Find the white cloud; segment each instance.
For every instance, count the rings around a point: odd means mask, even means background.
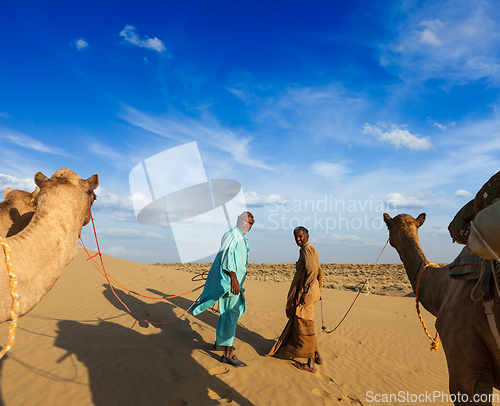
[[[376,136],[379,141],[388,142],[397,148],[406,147],[412,150],[426,150],[431,148],[430,138],[426,137],[420,138],[418,134],[412,134],[406,129],[400,128],[393,124],[385,131],[380,127],[382,126],[387,127],[382,124],[376,125],[372,127],[368,122],[363,127],[363,134],[370,134]]]
[[[242,100],[245,104],[250,105],[258,101],[259,100],[257,96],[253,93],[248,91],[245,89],[231,88],[227,89],[237,97]]]
[[[441,41],[439,39],[430,29],[427,28],[423,31],[418,33],[420,37],[421,42],[424,43],[435,46],[441,46],[443,45]]]
[[[53,154],[57,155],[61,155],[67,157],[74,157],[63,150],[59,148],[55,147],[51,147],[47,146],[40,142],[34,139],[24,135],[10,131],[4,130],[0,130],[0,138],[6,139],[15,144],[22,147],[34,150],[40,152]]]
[[[447,227],[438,226],[434,225],[430,230],[426,229],[424,232],[428,235],[441,236],[445,236],[450,238],[450,236],[449,231]]]
[[[393,206],[396,211],[400,208],[413,208],[426,207],[435,204],[424,199],[424,194],[420,193],[414,196],[405,196],[400,193],[396,192],[397,193],[391,193],[383,197],[382,200]]]
[[[362,116],[370,107],[368,96],[361,93],[356,93],[351,90],[347,90],[339,83],[332,83],[324,86],[310,87],[290,87],[276,96],[261,100],[256,98],[259,102],[254,118],[266,131],[274,134],[278,132],[287,131],[287,137],[291,134],[316,140],[327,138],[339,139],[348,142],[352,142],[352,134],[355,134]]]
[[[134,157],[129,154],[121,154],[115,150],[106,145],[101,142],[93,141],[88,141],[88,147],[90,152],[96,155],[99,155],[105,158],[107,162],[112,164],[119,169],[129,169],[132,161],[134,160]]]
[[[460,189],[455,192],[455,196],[460,197],[469,197],[473,194],[466,190]]]
[[[334,163],[322,161],[315,161],[311,166],[311,168],[315,174],[327,178],[327,179],[338,180],[343,177],[343,175],[347,173],[347,168],[343,164],[339,163]]]
[[[88,43],[83,39],[82,40],[81,38],[76,41],[76,46],[78,50],[84,49],[84,48],[88,47]]]
[[[245,193],[244,198],[247,207],[263,207],[267,205],[274,204],[280,204],[284,202],[284,199],[280,196],[275,194],[265,195],[260,195],[252,191]]]
[[[98,235],[102,235],[111,237],[134,238],[148,238],[161,239],[166,238],[162,235],[157,233],[149,232],[145,232],[138,230],[132,229],[128,229],[115,228],[111,229],[96,229]]]
[[[456,123],[455,122],[451,122],[447,124],[441,124],[439,123],[429,116],[427,118],[427,122],[433,126],[443,131],[447,131],[449,127],[451,127],[449,128],[455,127]]]
[[[28,178],[22,179],[14,177],[10,175],[0,174],[0,191],[4,191],[8,187],[15,190],[19,189],[32,192],[36,186],[34,182],[34,178]]]
[[[123,197],[109,192],[99,185],[95,192],[97,199],[93,206],[94,208],[99,209],[124,210],[123,209],[129,210],[133,210],[131,197],[129,196]]]
[[[128,42],[138,46],[156,51],[160,53],[166,51],[166,49],[162,41],[156,37],[152,38],[147,37],[141,40],[136,32],[136,28],[132,26],[128,25],[120,32],[120,36],[124,38]]]
[[[156,253],[140,250],[130,250],[125,248],[121,246],[116,246],[114,247],[110,247],[102,250],[105,254],[113,256],[123,256],[123,255],[139,257],[148,257],[156,255]]]
[[[382,246],[383,243],[372,238],[367,238],[356,235],[338,234],[328,234],[324,235],[320,235],[319,237],[311,238],[311,242],[314,243],[330,245],[369,246]]]
[[[109,220],[121,222],[136,222],[136,220],[132,204],[132,200],[130,196],[122,196],[108,192],[107,190],[100,186],[95,191],[97,198],[93,205],[93,210],[104,212]]]
[[[108,219],[112,221],[123,222],[136,222],[136,218],[134,213],[131,211],[113,211],[107,215]]]
[[[405,24],[399,24],[394,40],[382,47],[381,65],[393,70],[404,80],[409,83],[421,83],[431,78],[443,79],[449,84],[466,84],[485,78],[497,83],[500,78],[500,61],[498,39],[500,32],[498,23],[499,11],[496,1],[473,0],[457,2],[453,0],[438,0],[430,2],[422,2],[420,6],[408,8]]]
[[[127,106],[119,116],[124,120],[135,126],[170,139],[176,140],[181,143],[185,143],[194,140],[207,144],[212,147],[230,154],[234,160],[240,163],[251,166],[260,167],[266,169],[272,169],[271,167],[250,156],[250,147],[251,137],[241,135],[231,130],[220,125],[215,118],[205,112],[198,118],[194,118],[180,113],[176,114],[170,114],[163,117],[153,117]]]
[[[434,123],[433,125],[439,129],[443,131],[446,131],[447,130],[447,126],[446,125],[442,125],[438,123]]]

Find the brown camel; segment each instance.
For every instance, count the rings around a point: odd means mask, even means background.
[[[491,396],[494,387],[500,389],[500,351],[495,342],[487,321],[482,304],[471,299],[471,293],[476,281],[459,281],[449,277],[449,266],[428,266],[422,276],[420,284],[420,302],[428,311],[436,317],[436,328],[439,334],[446,357],[449,374],[449,382],[450,400],[454,400],[455,405],[471,404],[482,405],[492,405]],[[420,214],[416,219],[407,214],[401,214],[393,218],[384,212],[384,219],[389,231],[390,243],[399,253],[414,291],[416,291],[418,279],[424,268],[429,263],[420,246],[417,230],[425,221],[425,213]],[[496,297],[495,316],[496,322],[500,327],[500,300]]]
[[[77,252],[77,245],[82,227],[89,223],[91,216],[91,206],[95,198],[94,190],[98,185],[98,175],[94,175],[86,180],[81,178],[70,169],[60,169],[49,179],[39,171],[35,176],[35,182],[40,189],[36,210],[31,221],[25,229],[16,235],[6,239],[12,251],[12,262],[17,273],[18,283],[18,293],[21,297],[19,304],[19,316],[26,314],[34,307],[52,287],[61,274],[62,268],[72,260]],[[10,319],[10,310],[11,302],[9,277],[5,262],[0,256],[0,289],[1,293],[0,310],[0,323]]]
[[[38,198],[39,190],[37,186],[32,193],[20,190],[14,190],[7,188],[4,194],[5,201],[0,202],[0,236],[7,237],[13,236],[24,229],[30,222],[34,214]]]

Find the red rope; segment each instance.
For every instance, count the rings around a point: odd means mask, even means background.
[[[202,288],[204,284],[197,287],[191,290],[177,295],[167,296],[147,296],[134,291],[128,288],[122,284],[113,277],[108,273],[108,277],[113,280],[115,284],[119,286],[123,289],[131,293],[144,298],[156,300],[169,299],[186,295],[194,292]],[[93,264],[99,271],[104,277],[105,275],[100,266],[96,262],[93,258],[100,254],[98,253],[92,256],[87,249],[82,239],[80,238],[79,244],[85,251],[89,257],[87,260],[92,260]],[[200,274],[196,274],[192,279],[192,281],[202,280],[206,280],[206,274],[209,271],[206,271]]]
[[[114,295],[132,317],[141,322],[157,325],[167,324],[172,322],[178,320],[186,314],[192,307],[195,304],[199,297],[194,301],[182,315],[174,319],[164,322],[154,322],[141,319],[133,314],[133,313],[124,302],[120,299],[115,290],[111,282],[110,278],[114,279],[109,275],[105,269],[101,251],[99,246],[98,239],[95,227],[93,216],[91,216],[92,224],[96,242],[97,250],[97,255],[91,256],[86,248],[83,243],[83,241],[80,237],[81,244],[84,249],[89,256],[88,260],[91,259],[99,270],[97,265],[93,259],[95,256],[99,255],[101,261],[102,269],[101,273],[105,276],[112,291]],[[149,297],[141,295],[126,288],[115,280],[116,283],[130,292],[143,297],[153,299],[167,299],[176,297],[191,293],[203,287],[203,285],[183,294],[166,297]]]

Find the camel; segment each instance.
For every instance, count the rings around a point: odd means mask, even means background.
[[[426,217],[425,213],[420,214],[416,219],[407,214],[401,214],[393,218],[384,212],[384,220],[388,228],[390,244],[398,251],[414,291],[416,291],[418,280],[422,272],[420,287],[420,302],[436,319],[435,325],[441,340],[448,366],[450,399],[457,405],[461,404],[492,405],[488,395],[492,394],[494,388],[500,389],[500,351],[495,342],[491,332],[481,303],[471,299],[471,293],[476,281],[459,281],[449,277],[449,266],[429,266],[424,270],[425,266],[429,263],[421,248],[417,230],[424,222]],[[496,298],[497,303],[494,309],[496,322],[500,327],[500,298]]]
[[[12,251],[12,261],[17,274],[17,289],[21,299],[19,303],[19,316],[23,316],[36,306],[46,293],[50,290],[61,274],[62,268],[70,262],[76,254],[78,241],[82,227],[89,223],[91,216],[91,206],[95,198],[94,190],[98,185],[98,175],[94,175],[85,180],[69,169],[59,169],[49,179],[39,171],[35,176],[35,183],[40,189],[37,206],[31,221],[25,229],[16,235],[6,239]],[[0,297],[0,323],[10,320],[10,311],[11,301],[9,276],[5,262],[0,258]]]
[[[35,210],[38,198],[39,190],[37,186],[32,193],[20,190],[14,190],[7,188],[4,194],[4,198],[5,200],[0,203],[0,236],[9,237],[14,235],[23,230],[30,222]]]

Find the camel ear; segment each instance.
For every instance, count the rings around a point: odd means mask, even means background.
[[[389,222],[393,220],[392,219],[390,215],[386,213],[383,213],[384,223],[385,221],[386,225],[389,225]]]
[[[96,174],[92,175],[94,176],[89,177],[86,181],[87,182],[89,187],[90,187],[90,190],[92,190],[96,189],[99,183],[98,179],[98,175]]]
[[[36,189],[32,192],[31,197],[30,203],[36,206],[38,198],[39,192],[39,188],[37,187],[34,188]]]
[[[4,193],[4,199],[6,199],[8,195],[12,190],[11,188],[7,187],[5,192]]]
[[[417,228],[421,226],[424,223],[426,218],[426,214],[424,213],[422,213],[415,219],[416,221]]]
[[[47,178],[43,173],[39,172],[37,172],[34,178],[35,182],[36,185],[41,188],[43,184],[47,179]]]

